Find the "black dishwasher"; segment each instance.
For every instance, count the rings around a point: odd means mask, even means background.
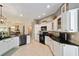
[[[27,41],[27,35],[21,35],[20,38],[19,43],[20,41],[19,45],[22,46],[20,45],[25,45]]]

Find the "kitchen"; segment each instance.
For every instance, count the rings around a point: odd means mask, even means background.
[[[76,19],[78,19],[77,15],[79,15],[76,13],[79,13],[75,10],[78,10],[78,4],[73,4],[75,3],[71,4],[67,5],[69,4],[63,4],[55,14],[57,14],[58,17],[54,16],[53,18],[51,14],[50,16],[46,18],[41,20],[38,25],[37,23],[35,26],[36,30],[34,31],[37,31],[35,35],[36,35],[35,39],[36,37],[36,41],[41,42],[43,44],[47,44],[45,45],[49,46],[52,51],[52,53],[56,56],[78,56],[79,54],[79,49],[78,44],[79,46],[78,41],[79,43],[78,38],[79,38],[78,35],[79,35],[78,30],[78,20]],[[42,32],[41,27],[44,27],[42,26],[47,26],[47,30],[45,27],[43,31]],[[65,13],[61,12],[63,7],[64,9],[65,8],[64,12]],[[54,18],[55,17],[57,18],[53,19],[53,23],[51,19]],[[40,35],[38,35],[36,34],[40,33]],[[49,24],[49,26],[45,25],[48,24]],[[48,20],[49,17],[50,20]],[[38,30],[36,29],[39,28]],[[69,9],[70,7],[70,11]],[[52,27],[53,25],[53,29]],[[42,24],[44,25],[41,25]]]
[[[48,47],[51,52],[50,56],[52,53],[53,55],[51,56],[79,56],[79,40],[78,42],[79,36],[78,38],[79,32],[78,34],[79,30],[78,25],[79,24],[78,17],[79,4],[77,3],[52,3],[46,4],[40,3],[42,4],[30,4],[32,3],[26,4],[28,3],[24,4],[19,4],[18,6],[18,3],[14,4],[5,4],[7,3],[0,5],[0,13],[1,11],[0,17],[4,16],[2,15],[6,16],[4,20],[0,20],[0,55],[2,55],[6,53],[7,52],[8,54],[8,51],[14,48],[18,48],[21,47],[30,45],[32,42],[33,41],[34,41]],[[32,15],[36,12],[38,12],[38,9],[41,8],[43,9],[47,4],[47,7],[45,8],[49,9],[45,12],[50,11],[50,14],[49,12],[47,16],[44,12],[42,16],[44,17],[38,16],[38,18],[35,17],[37,17],[38,14],[35,14],[35,16]],[[20,10],[20,12],[24,11],[23,13],[27,10],[27,12],[30,10],[30,11],[32,13],[27,13],[29,15],[26,16],[25,16],[26,14],[22,14],[21,13],[19,17],[18,15],[17,17],[18,13],[15,9],[16,7],[18,11],[21,8],[23,8],[23,6],[27,6],[27,7],[26,10],[25,10]],[[30,8],[34,7],[35,8],[36,8],[36,5],[38,5],[39,7],[37,10],[33,9],[33,12]],[[19,49],[13,54],[14,56],[20,54],[20,52],[18,52],[17,51],[19,51]],[[12,10],[10,10],[6,12],[6,10],[7,8]],[[53,4],[55,8],[55,9],[52,8]],[[35,19],[30,20],[31,18],[35,18]],[[6,14],[8,13],[13,13],[11,14]],[[42,8],[41,6],[41,5],[43,6]],[[41,9],[39,10],[43,11]],[[9,20],[9,21],[6,20],[10,19]],[[31,15],[30,17],[29,14]],[[38,55],[40,54],[35,54]],[[3,11],[3,15],[2,13]],[[10,6],[11,5],[13,6]],[[40,12],[39,13],[40,15]],[[29,20],[26,20],[27,19]]]

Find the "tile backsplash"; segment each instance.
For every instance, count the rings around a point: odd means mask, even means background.
[[[75,34],[71,34],[71,40],[74,40],[79,41],[79,33],[73,33]]]

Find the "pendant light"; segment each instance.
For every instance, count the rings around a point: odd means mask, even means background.
[[[3,5],[0,5],[0,24],[1,24],[5,23],[5,19],[6,19],[2,14],[2,9]]]

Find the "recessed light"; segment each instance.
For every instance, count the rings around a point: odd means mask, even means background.
[[[37,16],[40,18],[42,16]]]
[[[44,15],[46,15],[46,13],[41,14]]]
[[[8,7],[8,5],[5,6]]]
[[[50,5],[47,5],[46,8],[50,8]]]
[[[24,14],[20,14],[21,18],[23,15]]]

